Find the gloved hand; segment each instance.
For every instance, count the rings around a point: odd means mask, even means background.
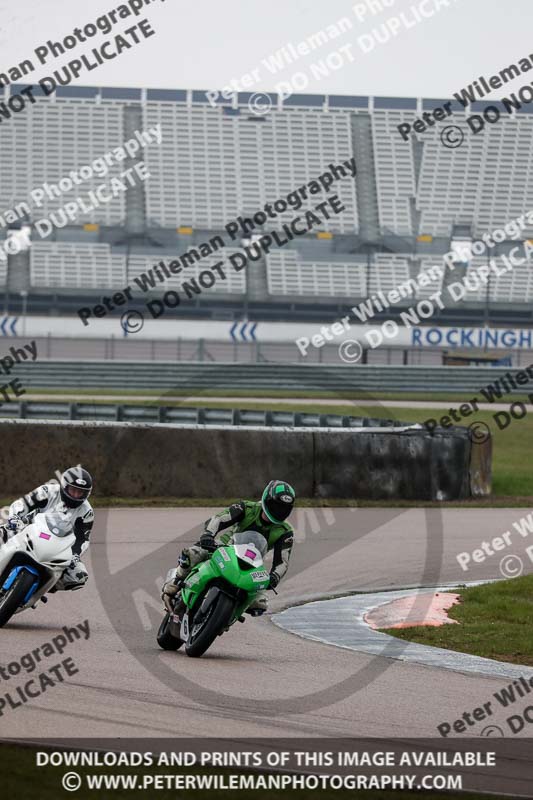
[[[15,516],[8,519],[6,526],[10,531],[17,533],[21,530],[26,526],[26,522],[22,520],[19,516]]]
[[[174,597],[178,590],[178,586],[174,579],[165,583],[162,588],[162,597],[167,596]]]
[[[179,589],[179,586],[174,572],[171,578],[166,580],[162,588],[162,601],[167,611],[172,612],[173,608],[174,599]]]
[[[270,581],[268,586],[267,589],[271,590],[275,590],[279,583],[280,582],[280,578],[278,574],[274,571],[270,573]]]
[[[199,540],[198,545],[204,549],[212,553],[216,550],[218,546],[212,534],[206,532],[201,536]]]

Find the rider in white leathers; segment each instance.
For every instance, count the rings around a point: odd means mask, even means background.
[[[90,474],[79,466],[67,469],[61,476],[59,484],[55,483],[43,484],[28,494],[12,503],[9,509],[9,520],[3,531],[4,542],[31,523],[36,514],[42,512],[59,512],[71,522],[76,539],[73,548],[74,558],[56,585],[55,590],[73,590],[82,588],[87,582],[89,574],[80,556],[89,548],[89,539],[94,519],[94,512],[88,500],[93,484]],[[2,531],[0,531],[0,544],[2,540]]]

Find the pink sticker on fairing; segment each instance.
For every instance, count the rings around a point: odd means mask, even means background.
[[[50,540],[52,536],[44,532],[41,532],[40,534],[40,538],[42,538],[46,540]]]
[[[255,551],[250,551],[252,550],[247,549],[245,553],[245,558],[249,558],[254,559],[256,558],[256,554]]]

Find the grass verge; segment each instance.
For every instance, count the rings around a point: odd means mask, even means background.
[[[344,399],[348,401],[367,400],[399,400],[423,402],[437,401],[448,402],[452,405],[459,405],[472,399],[477,393],[425,392],[408,391],[404,392],[368,392],[346,391],[261,389],[252,387],[245,389],[222,389],[199,387],[200,388],[189,387],[185,389],[138,389],[116,388],[48,388],[30,386],[26,399],[30,400],[32,395],[54,395],[69,396],[73,402],[80,398],[90,399],[99,396],[136,398],[134,397],[153,397],[157,405],[170,398],[191,397],[212,397],[224,399],[228,397],[289,399]],[[519,400],[525,402],[529,399],[525,391],[523,394],[513,394],[511,401]]]
[[[460,589],[461,603],[448,610],[448,616],[461,624],[437,627],[423,626],[414,628],[386,629],[382,631],[401,639],[521,665],[533,666],[533,630],[531,623],[533,612],[533,574],[495,583]]]

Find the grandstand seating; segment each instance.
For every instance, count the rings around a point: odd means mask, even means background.
[[[344,256],[305,258],[296,250],[270,252],[266,260],[268,293],[271,297],[360,298],[388,292],[413,279],[420,285],[420,276],[431,267],[444,266],[441,258],[425,258],[409,261],[408,256],[378,253],[371,257]],[[53,288],[62,289],[117,290],[134,283],[135,278],[162,260],[170,260],[172,256],[159,252],[131,254],[127,261],[125,253],[116,253],[106,244],[59,242],[35,242],[30,249],[30,264],[31,286],[36,289]],[[492,274],[488,286],[484,285],[465,293],[465,302],[486,302],[487,298],[496,303],[520,303],[533,301],[533,261],[498,276]],[[246,293],[246,271],[235,272],[228,264],[227,259],[236,250],[227,248],[219,253],[208,256],[164,282],[164,289],[178,289],[184,281],[196,280],[200,272],[221,261],[225,263],[226,281],[218,280],[208,291],[220,294],[242,295]],[[435,272],[404,301],[424,299],[442,290],[444,269],[439,274]],[[471,278],[480,266],[487,263],[483,257],[474,257],[465,274]],[[6,262],[0,261],[0,285],[4,285],[6,278]],[[451,280],[460,281],[463,274],[458,270]],[[503,263],[497,258],[496,262],[502,269]]]
[[[409,264],[406,257],[393,254],[376,254],[369,271],[368,294],[371,295],[380,291],[385,293],[394,289],[400,284],[402,284],[409,280]]]
[[[346,299],[353,297],[361,297],[366,294],[366,280],[367,268],[366,261],[344,260],[333,261],[329,260],[315,261],[300,259],[294,249],[287,252],[271,253],[267,259],[268,290],[270,295],[311,295],[317,297],[342,297]]]
[[[208,291],[220,294],[246,294],[246,279],[244,270],[237,272],[228,264],[228,258],[235,250],[227,248],[217,254],[207,256],[194,264],[186,267],[183,272],[169,278],[164,283],[164,290],[171,289],[177,290],[185,282],[192,282],[203,271],[222,261],[224,262],[222,268],[226,277],[225,281],[219,278]],[[170,255],[163,256],[159,253],[149,254],[133,254],[129,257],[126,282],[133,286],[134,279],[142,273],[148,272],[151,268],[163,259],[167,261],[171,260]],[[157,282],[155,288],[159,288]]]
[[[271,253],[267,259],[268,288],[270,295],[290,296],[309,295],[320,297],[333,297],[358,298],[375,295],[380,291],[386,293],[408,282],[410,278],[417,280],[420,274],[439,261],[425,258],[411,274],[407,257],[394,254],[377,254],[370,258],[358,257],[315,260],[308,258],[300,258],[296,251],[283,252]],[[442,275],[433,277],[427,286],[421,286],[411,297],[422,300],[442,288]]]
[[[465,302],[471,301],[486,302],[487,298],[491,301],[499,303],[530,303],[533,299],[533,261],[527,264],[516,266],[500,275],[490,274],[486,285],[481,285],[476,289],[465,293]],[[470,280],[470,286],[476,286],[478,282],[475,277],[476,273],[480,266],[487,264],[487,259],[482,257],[474,257],[466,270],[466,278]],[[505,266],[500,258],[496,258],[495,263],[499,270],[503,272]]]
[[[448,237],[454,224],[473,225],[475,234],[489,231],[533,206],[533,155],[530,145],[533,128],[533,115],[524,113],[489,126],[478,136],[469,135],[465,111],[454,110],[453,122],[468,132],[462,146],[454,150],[442,146],[439,133],[450,120],[444,120],[416,137],[422,144],[420,166],[416,166],[412,140],[405,142],[397,131],[397,124],[417,117],[416,101],[390,102],[390,108],[365,100],[366,106],[350,107],[349,100],[339,108],[331,99],[328,114],[311,101],[273,109],[261,119],[249,114],[243,101],[238,108],[211,107],[199,92],[190,103],[186,92],[175,92],[180,98],[159,99],[160,93],[129,90],[137,93],[146,128],[161,123],[163,130],[163,145],[148,147],[144,152],[151,177],[147,185],[147,215],[152,224],[173,228],[178,225],[218,229],[239,214],[249,214],[318,176],[330,163],[337,163],[353,155],[351,116],[360,113],[371,114],[379,211],[382,230],[405,236],[424,234]],[[58,96],[38,102],[0,128],[0,146],[4,157],[0,195],[0,208],[5,210],[26,199],[32,189],[46,182],[51,183],[112,150],[123,140],[123,111],[128,102],[118,89],[115,96],[86,96],[80,88],[80,96]],[[336,218],[324,229],[339,233],[355,233],[358,229],[357,199],[354,181],[341,181],[335,186],[347,210]],[[123,194],[78,219],[80,224],[93,221],[112,226],[123,222],[125,213]],[[57,199],[46,198],[34,214],[44,216],[76,196],[74,191]],[[103,180],[97,176],[83,184],[83,191],[95,188]],[[123,167],[115,162],[110,174],[119,174]],[[419,223],[413,219],[413,206],[420,215]]]
[[[417,299],[425,299],[436,293],[441,291],[443,286],[444,264],[442,258],[422,258],[419,262],[419,267],[415,276],[418,286]],[[438,267],[441,271],[433,269],[423,280],[423,285],[421,285],[421,279],[423,274],[428,272],[432,267]]]
[[[443,102],[416,99],[294,96],[262,117],[249,113],[246,94],[233,107],[229,102],[212,109],[203,92],[68,87],[48,99],[41,99],[0,127],[0,148],[3,156],[0,186],[0,217],[44,183],[52,184],[117,147],[125,139],[125,108],[135,106],[145,129],[162,124],[163,144],[148,146],[143,153],[151,177],[146,183],[146,227],[173,235],[180,225],[192,228],[197,238],[204,231],[218,231],[239,215],[247,216],[313,180],[332,163],[338,164],[354,155],[353,115],[366,114],[372,125],[355,125],[375,162],[375,193],[382,236],[395,235],[394,253],[355,254],[360,223],[364,228],[365,193],[358,194],[355,180],[338,180],[333,188],[347,210],[334,216],[321,228],[333,234],[333,242],[320,242],[311,237],[294,241],[291,248],[271,252],[256,285],[270,297],[359,298],[391,290],[438,263],[441,256],[430,257],[413,242],[420,233],[442,238],[440,253],[446,248],[455,225],[471,227],[475,236],[492,231],[533,208],[533,114],[521,113],[487,126],[479,136],[469,134],[465,111],[454,109],[453,124],[461,126],[466,134],[461,148],[445,148],[439,137],[449,118],[404,142],[396,126]],[[164,254],[133,249],[128,259],[122,249],[94,242],[34,241],[30,252],[32,289],[120,289],[167,255],[174,245],[163,237]],[[533,300],[533,267],[521,266],[500,277],[492,276],[490,287],[468,292],[466,301],[507,303],[524,303]],[[122,230],[126,221],[126,197],[121,193],[113,200],[77,217],[76,225],[95,222]],[[44,217],[123,171],[124,165],[116,161],[106,178],[95,177],[58,198],[44,197],[42,207],[34,209],[33,220]],[[210,291],[217,294],[247,294],[247,273],[228,270],[228,281],[218,281]],[[174,288],[228,255],[229,251],[210,257],[165,282],[165,287]],[[415,299],[424,299],[442,288],[443,278],[435,275],[429,285],[419,289]],[[303,212],[290,208],[268,227],[277,227]],[[323,192],[304,201],[303,211],[324,199]],[[0,286],[6,283],[6,263],[0,261]],[[340,248],[334,245],[340,235],[346,236]],[[484,259],[473,259],[469,273]],[[524,236],[533,237],[533,227],[525,229]],[[6,97],[15,87],[0,89]],[[144,218],[144,200],[141,196],[141,222]]]
[[[162,147],[147,147],[146,158],[151,178],[147,200],[147,217],[160,225],[174,227],[179,224],[202,228],[223,228],[227,222],[240,215],[251,215],[319,176],[330,163],[340,163],[352,156],[352,149],[349,117],[313,112],[271,113],[262,124],[246,115],[227,116],[219,109],[203,106],[188,108],[171,104],[148,102],[146,109],[146,127],[161,124],[164,132]],[[357,231],[357,208],[354,182],[345,180],[336,184],[335,190],[346,208],[342,215],[333,217],[322,229],[342,233]],[[296,213],[290,207],[287,212],[279,215],[278,222],[291,221]],[[312,208],[322,198],[314,196],[304,203],[304,208]]]
[[[122,172],[125,167],[119,162],[108,165],[109,173],[105,178],[94,176],[68,192],[52,198],[45,194],[39,207],[30,202],[30,193],[44,184],[56,184],[72,170],[77,171],[118,146],[123,141],[122,126],[122,108],[118,106],[99,106],[92,102],[41,102],[29,107],[25,113],[15,115],[11,121],[0,128],[0,150],[2,154],[2,177],[0,181],[0,214],[22,202],[30,203],[33,221],[45,217],[79,196],[85,199],[86,207],[90,206],[88,192]],[[107,225],[117,225],[125,220],[125,195],[121,193],[108,203],[102,204],[93,211],[79,214],[76,220],[77,225],[96,222]]]
[[[533,132],[533,117],[526,113],[492,126],[488,125],[484,133],[474,136],[468,133],[461,147],[449,150],[441,145],[440,133],[447,123],[439,123],[422,135],[424,146],[421,172],[416,202],[421,214],[420,231],[437,236],[448,236],[454,224],[470,225],[476,237],[503,226],[533,207],[533,153],[531,147]],[[455,112],[453,122],[468,131],[465,112]],[[525,233],[531,235],[533,228],[529,227]]]
[[[417,231],[413,229],[409,199],[416,196],[416,182],[412,148],[398,134],[397,125],[409,119],[412,113],[400,110],[376,109],[373,114],[373,138],[375,162],[377,166],[377,188],[380,218],[382,227],[401,235],[416,235]]]
[[[121,289],[127,285],[134,285],[134,278],[145,272],[162,260],[171,261],[171,255],[159,253],[139,254],[131,254],[128,260],[124,253],[114,253],[108,244],[88,244],[59,242],[55,243],[35,242],[30,249],[30,265],[31,287],[39,289],[47,288],[84,289]],[[188,267],[181,273],[168,279],[161,285],[166,289],[177,289],[185,281],[197,279],[200,272],[228,257],[235,250],[227,249],[219,255],[207,256],[197,263]],[[227,294],[243,294],[247,292],[244,271],[237,272],[229,268],[224,269],[226,280],[218,280],[209,291]],[[160,288],[160,284],[156,282],[154,289]],[[2,273],[0,261],[0,281]]]
[[[56,243],[35,242],[30,249],[30,267],[31,285],[36,288],[95,289],[99,288],[119,290],[126,285],[126,260],[124,255],[113,254],[108,244]]]
[[[7,274],[7,260],[0,260],[0,287],[5,286],[6,282]],[[0,247],[3,248],[5,240],[0,240]]]
[[[310,295],[317,297],[360,297],[366,294],[366,262],[346,261],[308,261],[299,259],[298,254],[294,251],[271,253],[267,259],[267,274],[269,294],[273,296],[287,296]]]

